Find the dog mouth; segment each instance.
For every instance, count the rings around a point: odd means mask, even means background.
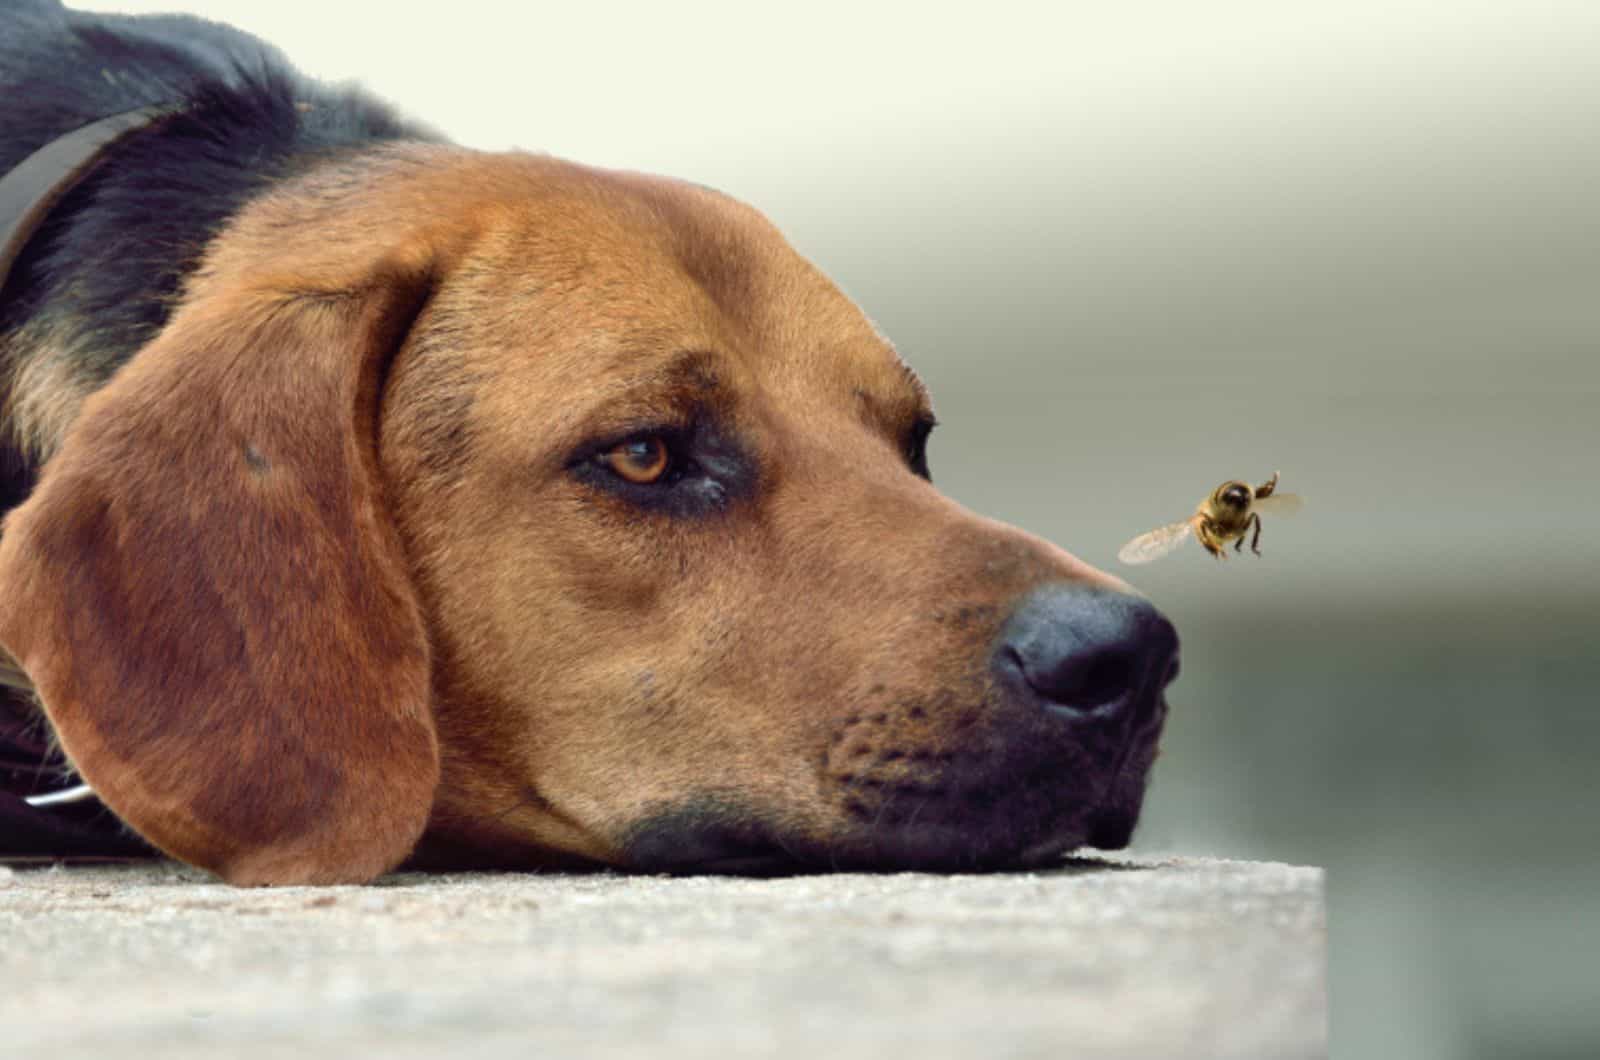
[[[706,792],[663,806],[628,830],[622,841],[622,865],[643,872],[766,876],[835,871],[983,872],[1050,868],[1083,846],[1110,852],[1128,847],[1139,818],[1166,704],[1162,701],[1139,713],[1151,722],[1123,735],[1074,732],[1050,725],[1016,726],[998,709],[994,723],[961,726],[954,738],[909,726],[891,736],[892,713],[851,718],[832,736],[820,776],[821,809],[774,806],[745,791]]]
[[[1022,871],[1052,868],[1078,849],[1119,850],[1129,845],[1136,818],[1120,810],[1098,810],[1075,815],[1069,826],[1025,841],[1017,829],[1000,844],[988,839],[979,831],[946,823],[903,824],[826,839],[811,838],[722,799],[703,799],[653,816],[633,827],[623,845],[625,866],[635,871],[680,875],[788,876],[828,872],[969,872]]]
[[[682,875],[708,874],[762,876],[786,875],[825,870],[826,866],[814,866],[804,852],[780,842],[778,830],[729,799],[703,797],[652,816],[633,827],[623,845],[627,867],[640,871]]]

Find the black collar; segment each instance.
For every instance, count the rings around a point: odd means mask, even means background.
[[[42,146],[0,179],[0,294],[4,288],[11,269],[55,205],[101,161],[106,150],[127,135],[147,127],[177,110],[173,104],[159,104],[117,114],[81,127]]]

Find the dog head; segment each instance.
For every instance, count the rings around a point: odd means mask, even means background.
[[[1137,816],[1177,654],[1172,627],[1124,585],[1043,541],[961,509],[930,484],[924,447],[934,420],[925,389],[866,318],[756,212],[707,188],[535,158],[403,147],[324,167],[249,206],[218,239],[165,330],[89,400],[0,543],[1,640],[29,670],[67,754],[110,807],[161,848],[239,882],[364,880],[406,857],[426,829],[428,856],[454,862],[613,864],[646,869],[955,868],[1039,864],[1081,843],[1123,846]]]

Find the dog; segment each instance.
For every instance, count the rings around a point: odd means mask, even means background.
[[[955,871],[1049,866],[1080,846],[1125,847],[1138,816],[1178,661],[1174,627],[1129,586],[1039,538],[964,510],[932,486],[925,449],[935,421],[926,389],[881,333],[755,209],[701,185],[524,154],[462,150],[356,91],[313,83],[256,38],[197,18],[88,16],[47,0],[14,0],[0,15],[0,171],[26,175],[60,154],[73,166],[14,192],[31,204],[0,295],[0,384],[7,424],[0,450],[0,641],[25,679],[9,710],[36,720],[115,822],[158,850],[241,885],[364,882],[402,863],[764,874],[841,869]]]

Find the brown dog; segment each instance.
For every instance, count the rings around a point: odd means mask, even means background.
[[[1177,654],[1171,626],[1121,584],[1044,541],[962,510],[927,481],[923,447],[933,416],[922,385],[862,314],[755,211],[704,187],[528,156],[481,154],[403,136],[366,138],[289,166],[221,215],[149,336],[98,332],[66,298],[38,297],[1,332],[17,462],[39,479],[0,537],[0,640],[29,675],[69,761],[119,818],[164,851],[241,883],[365,881],[421,849],[434,863],[603,864],[669,871],[1038,865],[1079,844],[1125,845],[1138,811]],[[296,81],[288,103],[300,122],[355,103]],[[149,149],[183,150],[189,110],[135,135]],[[121,364],[109,381],[79,367],[99,356]]]

